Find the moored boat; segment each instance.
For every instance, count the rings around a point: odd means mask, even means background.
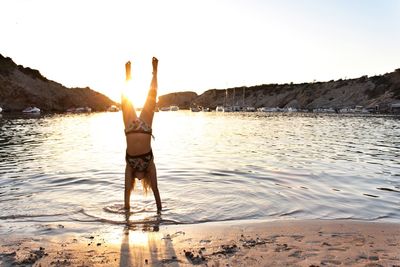
[[[244,111],[249,112],[255,112],[256,110],[256,108],[251,106],[249,106],[245,108]]]
[[[232,112],[233,110],[231,106],[227,106],[223,107],[223,112]]]
[[[278,112],[278,108],[264,107],[260,107],[262,108],[258,108],[258,111],[263,112]]]
[[[70,108],[65,111],[68,113],[89,113],[93,110],[89,107],[79,107],[77,108]]]
[[[202,110],[201,107],[191,107],[191,111],[194,112],[200,112]]]
[[[31,114],[36,114],[40,113],[41,110],[39,108],[35,107],[29,107],[25,108],[22,112],[22,113]]]
[[[170,107],[162,107],[158,110],[163,111],[170,111]]]
[[[107,110],[107,111],[112,112],[118,112],[119,110],[119,108],[115,105],[111,105]]]
[[[75,113],[89,113],[93,110],[89,107],[79,107],[75,109]]]
[[[224,107],[222,106],[217,106],[216,108],[216,112],[223,112],[224,111]]]

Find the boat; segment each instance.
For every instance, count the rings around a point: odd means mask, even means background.
[[[194,112],[200,112],[202,110],[201,107],[191,107],[191,111]]]
[[[237,105],[235,105],[231,107],[232,111],[235,112],[239,112],[243,109],[239,106]]]
[[[227,106],[223,107],[223,112],[232,112],[233,110],[231,106]]]
[[[75,113],[89,113],[93,110],[89,107],[79,107],[75,109]]]
[[[170,106],[170,111],[179,111],[179,107],[174,105]]]
[[[263,112],[278,112],[278,108],[263,107],[262,107],[258,109],[258,111]]]
[[[119,108],[115,105],[111,105],[107,110],[107,111],[112,112],[118,112],[119,110]]]
[[[22,113],[31,114],[36,114],[40,113],[40,109],[36,107],[29,107],[25,108],[22,112]]]
[[[79,107],[77,108],[70,108],[65,111],[68,113],[89,113],[93,110],[89,107]]]
[[[170,111],[170,107],[162,107],[158,110],[163,111]]]
[[[223,112],[224,111],[224,107],[222,106],[217,106],[216,108],[216,112]]]
[[[313,113],[335,113],[336,111],[332,108],[315,108],[317,109],[313,109]]]
[[[245,111],[248,112],[255,112],[256,110],[256,108],[251,106],[249,106],[245,108]]]
[[[256,108],[252,106],[247,106],[245,102],[245,93],[246,87],[243,87],[243,95],[242,106],[241,110],[245,112],[255,112],[256,110]]]

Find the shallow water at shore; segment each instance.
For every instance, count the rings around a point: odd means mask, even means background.
[[[153,145],[160,189],[164,210],[158,216],[152,195],[143,196],[139,187],[133,194],[130,225],[151,225],[232,220],[263,219],[352,219],[390,221],[400,222],[400,126],[398,117],[382,116],[355,116],[337,115],[258,113],[195,113],[181,111],[177,112],[160,112],[155,115],[153,131],[155,138]],[[83,231],[103,225],[126,225],[126,216],[122,209],[123,198],[125,141],[121,113],[94,113],[78,115],[17,116],[4,113],[0,120],[0,233],[28,232],[32,231],[42,233],[53,232],[67,224],[73,223],[80,226],[70,231]]]

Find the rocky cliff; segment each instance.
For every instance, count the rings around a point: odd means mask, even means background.
[[[173,105],[177,105],[181,109],[188,109],[192,106],[190,105],[195,105],[195,101],[194,100],[198,97],[197,93],[193,92],[181,92],[177,93],[172,93],[160,96],[159,95],[157,106],[160,107],[167,107]]]
[[[20,111],[29,106],[35,106],[39,108],[43,111],[49,111],[62,112],[72,107],[90,107],[94,111],[102,111],[107,109],[111,105],[117,104],[104,95],[97,92],[89,88],[67,88],[60,84],[49,80],[41,75],[39,71],[30,68],[15,64],[11,58],[3,57],[0,53],[0,106],[6,111]]]
[[[355,106],[374,107],[378,106],[383,112],[389,109],[391,104],[400,102],[400,68],[393,72],[382,75],[370,77],[364,76],[360,78],[334,81],[296,84],[266,84],[248,87],[240,87],[225,89],[211,89],[198,96],[192,93],[192,98],[188,98],[189,92],[179,93],[174,93],[173,102],[170,97],[166,98],[161,97],[163,105],[175,104],[181,107],[188,107],[188,100],[193,105],[198,105],[211,108],[214,108],[219,105],[231,105],[261,107],[299,108],[303,109],[326,108],[354,108]]]

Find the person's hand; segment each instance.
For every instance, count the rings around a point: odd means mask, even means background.
[[[158,59],[155,57],[152,58],[153,73],[156,73],[158,68]]]
[[[129,61],[125,64],[126,74],[126,79],[127,81],[131,79],[131,62]]]

